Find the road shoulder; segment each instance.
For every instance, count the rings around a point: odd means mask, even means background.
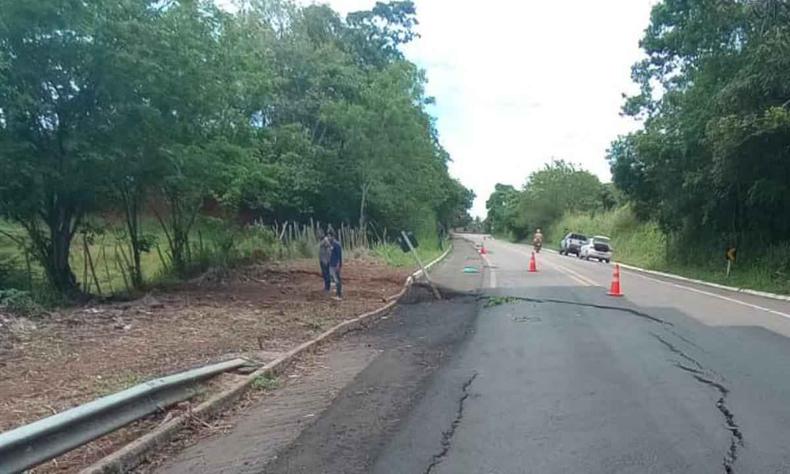
[[[335,450],[353,450],[361,454],[335,467],[348,473],[346,462],[359,467],[358,472],[364,472],[373,454],[417,399],[426,380],[465,337],[476,312],[477,303],[474,296],[466,296],[480,287],[483,273],[467,274],[462,272],[464,265],[477,265],[482,271],[482,262],[468,243],[457,239],[455,250],[431,274],[442,285],[445,301],[433,301],[428,291],[418,285],[390,315],[384,317],[371,329],[349,334],[295,365],[297,370],[282,375],[282,387],[247,404],[246,408],[217,423],[218,429],[208,438],[177,443],[151,464],[141,468],[139,472],[262,472],[334,472],[326,464]]]

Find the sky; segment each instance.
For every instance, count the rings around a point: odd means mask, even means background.
[[[541,168],[555,158],[572,162],[592,172],[605,182],[611,178],[605,156],[612,139],[639,126],[629,118],[621,117],[622,94],[637,92],[630,78],[630,66],[643,57],[638,42],[648,24],[650,9],[657,0],[488,0],[482,3],[463,0],[415,0],[420,38],[403,48],[407,58],[427,71],[426,91],[437,100],[430,112],[436,118],[441,142],[451,155],[450,173],[478,195],[471,214],[485,218],[485,203],[497,182],[521,187],[530,173]],[[326,3],[340,13],[371,8],[376,0],[301,0],[300,3]]]

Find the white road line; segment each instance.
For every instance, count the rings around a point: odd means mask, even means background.
[[[490,288],[497,288],[496,272],[492,264],[487,255],[481,253],[481,256],[485,263],[489,271],[489,284]]]
[[[637,272],[631,272],[626,272],[644,279],[696,293],[716,298],[751,308],[763,311],[789,319],[790,319],[790,314],[785,313],[761,306],[749,303],[725,296],[675,283],[668,282],[643,275]]]

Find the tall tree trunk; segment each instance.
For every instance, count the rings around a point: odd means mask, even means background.
[[[360,231],[364,233],[366,229],[367,220],[366,217],[366,210],[367,198],[369,187],[369,183],[364,183],[361,188],[360,214],[359,221],[359,225]]]
[[[132,267],[130,269],[132,284],[134,288],[141,288],[143,284],[143,278],[141,264],[142,243],[140,233],[140,227],[139,204],[140,199],[139,194],[133,190],[125,190],[122,194],[127,228],[132,258]]]
[[[367,199],[370,185],[366,183],[362,185],[362,193],[360,205],[360,211],[359,228],[362,239],[362,245],[366,247],[368,246],[367,229],[367,220],[366,211]]]
[[[47,223],[49,227],[50,235],[45,249],[40,249],[45,261],[42,262],[51,283],[58,291],[71,298],[76,298],[82,295],[75,275],[69,261],[72,239],[76,225],[75,221],[67,210],[56,204]]]

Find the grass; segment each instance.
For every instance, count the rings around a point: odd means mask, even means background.
[[[416,263],[410,252],[403,252],[399,245],[388,243],[375,245],[372,250],[373,255],[386,263],[387,265],[395,267],[413,267]],[[437,258],[446,250],[448,243],[443,244],[443,249],[439,248],[435,237],[431,238],[421,238],[417,240],[421,243],[415,250],[421,262],[425,265]]]
[[[790,281],[785,271],[790,265],[790,244],[782,243],[761,250],[743,258],[733,266],[730,276],[726,276],[726,263],[722,254],[709,250],[694,253],[684,262],[668,251],[667,239],[655,223],[637,221],[629,207],[625,206],[614,210],[593,215],[573,213],[566,214],[562,219],[547,229],[547,247],[556,249],[563,236],[568,232],[580,232],[588,235],[604,235],[611,238],[617,261],[653,270],[661,271],[701,280],[732,286],[786,294],[790,294]]]
[[[268,373],[257,376],[254,380],[251,385],[253,389],[258,390],[265,391],[269,391],[277,389],[280,385],[279,379],[275,376],[269,373]]]
[[[141,375],[129,372],[130,373],[111,375],[107,377],[103,377],[96,380],[95,391],[100,396],[104,396],[113,394],[132,387],[145,381]]]
[[[484,305],[485,308],[488,308],[502,305],[515,303],[519,301],[518,298],[513,297],[509,296],[492,296],[487,299]]]

